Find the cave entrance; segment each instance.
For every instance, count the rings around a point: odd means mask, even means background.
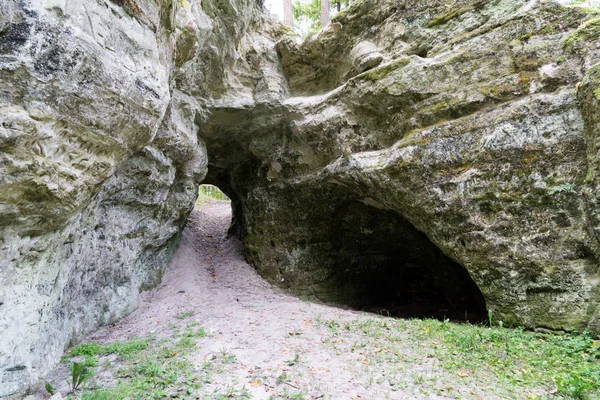
[[[209,200],[230,201],[229,197],[222,191],[216,186],[208,184],[204,184],[199,186],[199,194],[198,201],[203,202],[201,201]]]
[[[450,319],[454,321],[468,321],[474,323],[485,321],[487,316],[485,299],[465,268],[444,254],[427,236],[398,214],[355,201],[341,207],[335,215],[336,224],[332,224],[331,237],[333,241],[333,276],[336,295],[339,301],[357,309],[399,317]]]
[[[200,210],[209,203],[214,202],[227,203],[229,210],[228,216],[229,222],[227,228],[226,228],[228,236],[235,236],[241,239],[241,230],[240,226],[241,216],[240,214],[241,208],[235,196],[232,197],[230,193],[218,186],[209,183],[205,183],[201,184],[198,189],[198,197],[196,201],[195,207]]]

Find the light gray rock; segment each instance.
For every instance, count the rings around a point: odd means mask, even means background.
[[[600,331],[600,303],[597,144],[600,99],[598,14],[579,8],[566,8],[552,2],[505,0],[412,1],[370,0],[355,2],[316,37],[300,45],[287,29],[264,19],[259,0],[8,0],[0,3],[0,379],[0,396],[18,398],[59,360],[63,350],[97,327],[117,321],[137,307],[139,292],[157,285],[175,248],[202,181],[219,185],[232,199],[234,218],[231,231],[243,238],[248,259],[264,277],[293,291],[359,307],[420,305],[425,310],[432,299],[444,299],[444,311],[492,312],[507,325]]]
[[[252,40],[246,33],[263,17],[256,2],[248,0],[206,1],[117,1],[11,0],[0,3],[0,335],[0,396],[16,396],[43,376],[59,359],[65,348],[99,326],[113,323],[137,308],[139,292],[158,285],[197,195],[197,187],[207,172],[207,154],[203,141],[197,135],[198,126],[207,118],[206,103],[230,89],[252,96],[258,76],[239,82],[244,66],[237,65],[239,55],[264,39],[255,33]]]
[[[383,306],[401,309],[443,298],[430,307],[463,319],[466,311],[474,318],[486,318],[488,308],[507,325],[600,331],[598,306],[600,298],[596,174],[597,111],[598,13],[580,8],[567,8],[551,2],[501,0],[404,2],[367,0],[358,2],[333,20],[336,29],[326,29],[302,45],[285,36],[277,45],[292,97],[270,108],[232,103],[213,109],[212,119],[200,131],[210,155],[208,178],[231,193],[249,261],[272,282],[298,293],[369,309]],[[361,66],[361,55],[377,54],[379,64]],[[241,168],[238,160],[251,160]]]

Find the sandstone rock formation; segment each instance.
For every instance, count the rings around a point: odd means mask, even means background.
[[[299,293],[360,307],[411,308],[415,312],[463,313],[490,310],[508,325],[600,331],[600,231],[597,134],[600,130],[600,17],[591,11],[538,0],[457,0],[450,7],[444,0],[359,0],[317,36],[302,44],[263,16],[259,0],[7,0],[0,5],[0,397],[24,392],[59,359],[65,347],[95,328],[121,318],[136,307],[139,292],[158,284],[203,179],[222,188],[233,199],[234,231],[244,240],[248,260],[269,280]]]
[[[598,14],[581,8],[566,8],[552,2],[500,0],[454,2],[452,6],[440,1],[362,1],[340,15],[319,35],[300,45],[292,39],[282,39],[277,46],[291,94],[283,103],[250,106],[224,102],[214,107],[210,121],[199,130],[206,141],[209,159],[208,180],[228,190],[234,200],[249,260],[270,280],[300,293],[360,307],[401,311],[416,304],[454,318],[468,311],[477,319],[489,309],[506,324],[555,329],[600,330],[597,196],[598,68],[599,56]]]
[[[206,150],[196,131],[207,115],[205,101],[229,90],[240,95],[253,90],[255,77],[242,78],[246,65],[239,61],[241,49],[269,39],[253,36],[252,32],[263,19],[261,7],[253,0],[209,1],[145,0],[77,1],[55,0],[10,0],[0,3],[0,397],[18,393],[33,384],[57,362],[67,345],[100,326],[116,321],[136,308],[140,291],[158,284],[197,195],[197,186],[206,173]]]

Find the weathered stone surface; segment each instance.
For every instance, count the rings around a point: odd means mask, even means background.
[[[598,139],[600,128],[600,44],[597,14],[580,8],[566,8],[546,1],[488,0],[429,1],[359,0],[314,38],[302,44],[261,15],[259,0],[99,0],[95,1],[11,0],[0,3],[0,378],[0,396],[17,396],[38,380],[59,358],[65,347],[97,327],[115,321],[135,309],[140,291],[158,284],[202,181],[217,184],[231,197],[235,219],[231,230],[244,238],[247,257],[266,278],[298,293],[366,308],[384,307],[443,316],[492,310],[499,321],[531,327],[600,330]]]
[[[566,8],[551,2],[502,0],[458,1],[449,6],[443,1],[364,1],[338,16],[329,27],[308,42],[298,45],[292,38],[282,39],[277,46],[292,95],[281,104],[244,106],[223,103],[213,108],[212,118],[199,132],[208,144],[210,181],[228,189],[236,202],[248,258],[269,280],[300,293],[367,307],[354,276],[370,287],[369,275],[390,274],[387,259],[408,272],[415,265],[422,270],[416,282],[462,276],[460,270],[436,266],[427,258],[432,246],[467,270],[496,317],[508,324],[555,329],[588,329],[598,332],[600,290],[596,174],[598,119],[597,81],[598,47],[597,14],[581,8]],[[393,277],[398,285],[374,284],[400,298],[406,285],[401,273]],[[377,55],[377,62],[361,64],[357,51],[362,47]],[[439,295],[458,300],[450,285],[438,285]],[[423,240],[403,227],[406,222],[427,235]],[[426,290],[411,301],[421,303]],[[413,241],[416,251],[402,241]],[[407,305],[390,300],[392,307]]]
[[[207,158],[204,143],[197,136],[197,126],[206,119],[206,102],[229,90],[252,97],[257,76],[238,82],[244,66],[237,66],[239,55],[262,39],[248,34],[262,17],[254,0],[177,1],[165,0],[115,1],[10,0],[0,3],[0,338],[0,396],[17,395],[46,373],[59,359],[66,346],[101,325],[112,323],[137,308],[139,292],[158,284],[197,195],[197,186],[206,173]]]

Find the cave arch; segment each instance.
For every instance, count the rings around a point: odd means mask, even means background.
[[[398,212],[384,209],[375,202],[358,199],[349,192],[334,190],[305,190],[286,192],[260,190],[265,197],[240,194],[239,187],[233,185],[228,170],[212,168],[204,181],[218,187],[231,199],[232,221],[229,233],[245,241],[247,261],[266,279],[299,295],[313,296],[323,301],[361,310],[399,317],[450,319],[455,321],[484,322],[487,317],[486,302],[480,290],[464,267],[449,257],[432,242],[427,235],[416,228]],[[311,201],[315,204],[329,204],[329,212],[324,212],[323,207],[306,207]]]

